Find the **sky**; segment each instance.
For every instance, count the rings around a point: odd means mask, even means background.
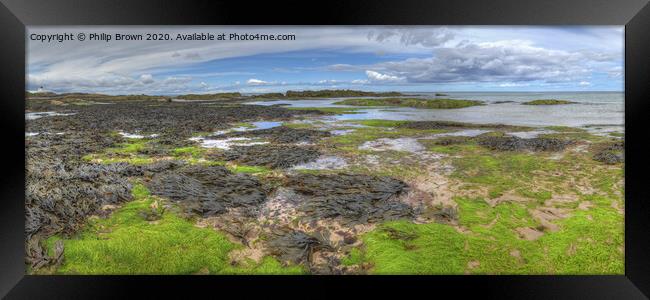
[[[91,27],[29,26],[27,34],[27,90],[34,91],[39,89],[56,92],[85,92],[111,94],[136,94],[169,95],[192,93],[240,92],[249,93],[284,92],[288,90],[349,89],[373,91],[433,92],[480,91],[624,91],[624,26],[299,26],[95,26]],[[175,40],[178,35],[191,33],[236,34],[295,34],[295,40],[269,41],[243,41],[231,40],[197,41]],[[106,33],[113,37],[112,41],[96,40],[80,40],[42,42],[32,39],[36,34],[79,34]],[[119,34],[169,33],[172,41],[116,41],[114,35]]]

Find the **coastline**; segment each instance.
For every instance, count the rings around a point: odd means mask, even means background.
[[[76,274],[224,273],[405,274],[623,274],[623,170],[621,138],[551,121],[536,127],[514,122],[491,122],[500,116],[470,120],[453,114],[483,107],[427,111],[428,120],[415,118],[411,108],[391,108],[379,119],[372,112],[387,108],[354,109],[354,114],[306,106],[301,111],[300,100],[290,100],[293,107],[250,105],[251,98],[207,102],[170,102],[165,99],[94,99],[81,97],[72,99],[27,99],[28,111],[76,112],[26,120],[26,145],[30,212],[63,218],[71,208],[62,202],[54,202],[54,211],[39,209],[45,199],[40,193],[53,186],[70,188],[90,172],[102,191],[109,190],[119,197],[93,196],[85,212],[75,217],[72,229],[42,224],[28,230],[33,273]],[[175,194],[160,186],[176,186],[178,191],[192,185],[186,193],[213,194],[234,186],[243,187],[218,196],[219,201],[201,200]],[[531,108],[517,103],[488,104],[484,107],[521,107],[554,111],[562,107]],[[130,236],[123,233],[144,235],[135,248],[123,246]],[[188,236],[210,240],[206,249],[202,248]],[[61,164],[69,168],[69,174],[58,174],[51,169]],[[213,260],[202,259],[201,251],[215,251]],[[186,263],[176,261],[175,254],[189,257]],[[255,124],[259,121],[275,121],[265,128]],[[171,261],[178,269],[162,267]],[[50,171],[59,175],[46,179]],[[409,121],[391,116],[408,116]],[[145,253],[160,253],[154,258]],[[437,117],[449,113],[449,119]]]

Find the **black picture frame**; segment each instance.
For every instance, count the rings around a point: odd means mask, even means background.
[[[315,297],[347,295],[353,287],[387,296],[403,296],[415,292],[438,297],[450,292],[455,298],[471,292],[482,297],[540,299],[586,298],[593,299],[643,299],[650,295],[650,196],[643,176],[649,160],[644,147],[646,114],[650,105],[650,7],[647,0],[568,0],[417,1],[411,0],[389,1],[332,1],[310,3],[306,1],[268,1],[254,4],[243,1],[172,1],[136,0],[102,1],[57,0],[43,1],[0,0],[0,52],[0,100],[1,122],[5,137],[2,141],[4,158],[0,203],[0,295],[9,298],[105,298],[134,297],[132,289],[144,290],[149,296],[160,293],[169,296],[174,292],[206,292],[217,296],[232,292],[241,295],[280,293],[286,296]],[[182,25],[188,25],[625,25],[625,133],[626,137],[625,192],[625,276],[405,276],[339,277],[305,276],[298,277],[244,276],[35,276],[25,275],[24,252],[24,161],[19,158],[24,156],[25,26],[36,25]],[[311,292],[295,291],[307,287]]]

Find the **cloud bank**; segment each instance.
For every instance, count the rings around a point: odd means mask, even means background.
[[[296,34],[296,41],[182,41],[134,41],[44,43],[28,40],[28,64],[27,89],[34,90],[41,86],[59,92],[99,92],[113,94],[168,94],[225,91],[283,91],[289,89],[311,89],[327,87],[348,88],[362,88],[368,90],[447,90],[461,88],[503,90],[521,89],[532,90],[554,89],[573,90],[621,90],[623,85],[623,27],[546,27],[500,26],[446,27],[433,26],[403,27],[360,27],[356,26],[308,27],[113,27],[28,27],[28,33],[93,32],[126,33],[164,32],[169,34],[199,32],[224,32],[276,34],[281,33]]]

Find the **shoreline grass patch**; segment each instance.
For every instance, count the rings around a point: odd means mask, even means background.
[[[181,147],[173,149],[172,152],[175,155],[173,156],[182,157],[201,158],[206,151],[206,150],[207,149],[196,146],[190,146],[186,147]]]
[[[458,154],[460,158],[452,160],[456,171],[451,175],[473,186],[485,188],[489,199],[499,197],[508,191],[529,198],[529,202],[497,202],[493,208],[484,198],[454,197],[459,209],[459,225],[467,229],[465,233],[446,229],[440,224],[400,224],[388,223],[384,226],[397,226],[408,235],[419,236],[407,243],[384,236],[377,230],[363,237],[365,244],[362,253],[351,254],[346,261],[373,266],[369,273],[390,274],[435,274],[439,273],[466,274],[624,274],[623,214],[618,209],[623,206],[622,189],[618,182],[623,179],[622,170],[614,167],[601,166],[589,160],[590,153],[565,153],[563,158],[555,160],[546,155],[521,153],[498,153],[477,147],[472,141],[448,146],[431,144],[425,144],[430,151]],[[530,209],[543,205],[556,194],[576,193],[576,203],[557,204],[572,211],[565,217],[552,222],[558,226],[559,231],[550,231],[542,228],[540,221],[533,217]],[[422,237],[422,232],[430,232],[446,240],[454,242],[460,238],[463,242],[463,248],[454,254],[447,245],[440,246],[429,237]],[[518,237],[515,228],[533,228],[543,233],[537,240],[529,241]],[[572,182],[579,179],[599,191],[594,194],[586,194],[571,184],[563,187],[562,182]],[[455,263],[442,265],[428,257],[447,253],[448,259]],[[594,206],[586,210],[577,209],[577,204],[587,200]]]
[[[553,154],[534,154],[522,152],[496,152],[481,148],[471,141],[449,145],[437,145],[433,142],[425,144],[428,150],[459,155],[451,160],[455,168],[451,176],[459,180],[476,192],[485,191],[485,196],[454,196],[453,201],[458,205],[458,227],[438,223],[416,224],[406,221],[387,222],[362,236],[363,246],[353,251],[342,260],[346,265],[358,266],[372,274],[612,274],[624,274],[624,225],[622,187],[619,182],[623,179],[622,169],[610,166],[604,166],[590,160],[590,154],[568,150],[558,159],[552,158]],[[551,222],[557,226],[557,230],[546,228],[536,216],[535,209],[547,205],[555,196],[574,195],[576,202],[552,204],[570,212]],[[530,241],[518,234],[518,227],[539,231],[539,237]],[[525,201],[492,201],[488,199],[502,196],[507,192]],[[587,192],[567,182],[581,182],[596,191]],[[578,205],[584,202],[591,204],[587,209],[579,209]]]
[[[513,229],[520,226],[535,226],[535,222],[528,213],[524,205],[516,203],[504,203],[490,209],[482,199],[458,198],[460,213],[460,223],[471,231],[463,234],[448,225],[435,223],[423,224],[414,224],[407,221],[395,221],[382,224],[376,229],[363,235],[364,247],[352,251],[342,262],[346,265],[371,266],[369,273],[374,274],[536,274],[562,274],[566,275],[589,274],[611,275],[624,273],[623,228],[623,216],[617,213],[610,207],[603,205],[588,211],[577,211],[566,219],[557,221],[561,229],[556,232],[545,232],[539,239],[532,241],[519,238]]]
[[[264,174],[272,172],[270,168],[262,166],[251,166],[247,165],[229,164],[225,164],[225,165],[231,172],[235,173],[256,174]]]
[[[148,144],[150,140],[144,139],[127,139],[127,142],[118,143],[115,147],[107,148],[100,153],[95,153],[84,155],[81,159],[84,161],[104,164],[108,164],[124,162],[135,165],[144,165],[153,163],[161,158],[155,158],[145,153],[149,146]]]

